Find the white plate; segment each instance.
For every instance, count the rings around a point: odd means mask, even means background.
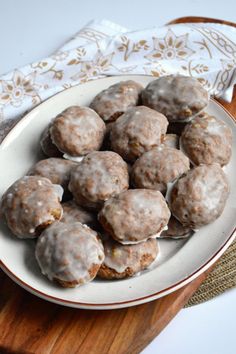
[[[48,281],[46,277],[42,276],[34,258],[34,241],[19,240],[11,235],[6,226],[1,221],[0,232],[0,266],[14,281],[30,292],[44,299],[60,304],[77,308],[96,309],[106,309],[127,307],[154,300],[170,293],[187,284],[211,266],[222,254],[233,240],[233,235],[235,227],[235,221],[236,181],[233,163],[236,157],[236,125],[232,118],[221,105],[211,99],[207,111],[224,120],[233,129],[233,155],[230,163],[226,168],[231,187],[231,192],[222,216],[212,224],[204,227],[187,240],[159,240],[161,255],[155,268],[144,272],[140,275],[129,279],[113,281],[96,280],[87,285],[74,289],[63,289]],[[101,90],[121,80],[133,79],[145,85],[154,78],[146,76],[121,76],[101,79],[71,88],[56,95],[43,103],[33,110],[22,119],[9,134],[2,143],[0,147],[0,164],[1,168],[0,181],[0,195],[17,179],[25,174],[28,170],[39,158],[39,138],[43,130],[54,116],[70,105],[88,105],[93,97]]]

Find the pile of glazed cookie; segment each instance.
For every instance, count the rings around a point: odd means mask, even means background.
[[[40,142],[43,153],[49,157],[36,163],[24,177],[16,181],[3,195],[1,203],[2,212],[12,233],[20,238],[37,238],[35,254],[42,273],[50,279],[65,287],[73,287],[89,282],[97,276],[106,279],[119,279],[131,276],[150,266],[159,254],[157,238],[177,238],[188,237],[197,229],[212,222],[220,216],[224,208],[229,192],[229,186],[226,175],[222,169],[230,160],[232,145],[232,133],[230,128],[220,119],[203,112],[209,102],[208,94],[197,80],[190,77],[178,76],[165,76],[152,81],[144,88],[138,83],[131,80],[117,83],[102,91],[94,98],[89,107],[71,106],[52,119],[42,136]]]

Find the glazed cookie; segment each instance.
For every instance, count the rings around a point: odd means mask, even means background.
[[[87,226],[77,222],[71,224],[56,222],[42,233],[38,240],[36,247],[36,258],[43,274],[49,278],[49,280],[54,281],[63,287],[70,288],[87,283],[93,280],[97,273],[104,259],[104,252],[102,243],[98,237],[96,232],[91,229]]]
[[[3,215],[5,216],[8,226],[15,235],[20,238],[33,238],[39,235],[41,231],[55,221],[60,219],[62,215],[62,208],[60,202],[63,192],[62,187],[51,183],[51,181],[46,178],[38,176],[26,176],[16,181],[13,185],[11,185],[3,196],[1,204]]]
[[[156,259],[159,250],[158,248],[158,244],[156,239],[150,239],[144,242],[138,244],[132,245],[123,245],[117,242],[110,238],[104,242],[103,242],[105,257],[104,261],[100,268],[98,272],[98,276],[105,279],[119,279],[128,277],[132,276],[145,269]]]
[[[41,160],[34,165],[30,170],[28,174],[31,175],[38,175],[47,178],[54,184],[58,184],[62,186],[64,190],[64,194],[65,192],[68,196],[69,191],[68,190],[68,186],[71,170],[78,165],[74,162],[60,158],[50,158],[42,160]]]
[[[217,219],[222,213],[229,194],[229,185],[225,174],[218,164],[214,164],[210,165],[200,165],[191,170],[185,175],[179,178],[179,179],[174,186],[170,195],[170,205],[173,215],[184,225],[188,226],[193,229],[196,229],[202,226],[210,223]]]
[[[164,114],[170,122],[177,121],[184,121],[189,120],[207,106],[209,100],[207,91],[202,86],[196,78],[178,75],[170,75],[168,76],[164,76],[150,82],[142,92],[142,100],[143,104]]]
[[[204,116],[197,117],[193,119],[191,123],[186,126],[181,136],[181,146],[190,159],[195,165],[204,164],[218,163],[222,166],[226,165],[229,161],[231,156],[232,150],[232,132],[229,126],[223,121],[205,113]]]
[[[162,145],[149,151],[145,153],[137,160],[133,166],[131,175],[131,179],[134,186],[138,188],[142,188],[153,189],[165,192],[167,188],[167,183],[173,182],[176,179],[189,170],[190,166],[189,159],[179,150],[170,147],[166,147]]]
[[[106,129],[105,125],[102,119],[98,116],[96,112],[87,107],[71,106],[58,115],[53,121],[50,130],[50,134],[53,142],[60,151],[70,156],[76,157],[85,155],[95,150],[99,150],[102,144]]]
[[[91,212],[84,209],[80,206],[79,206],[72,200],[62,204],[63,210],[63,215],[61,220],[59,221],[66,223],[81,222],[79,223],[85,224],[93,229],[97,231],[101,228],[100,224],[98,222],[96,213]]]
[[[193,234],[193,230],[190,227],[182,225],[176,218],[172,215],[169,221],[168,225],[168,229],[163,231],[160,236],[160,238],[178,239],[191,237],[190,236]]]
[[[126,161],[134,161],[145,152],[161,144],[167,129],[168,122],[165,116],[147,107],[139,106],[130,109],[118,119],[116,121],[112,127],[111,132],[111,148],[123,157]]]
[[[99,93],[93,100],[90,105],[91,108],[94,109],[105,122],[110,122],[114,121],[121,115],[129,108],[137,105],[139,101],[139,95],[143,87],[138,83],[129,79],[128,81],[122,81],[113,85]]]
[[[166,134],[163,140],[162,145],[166,147],[170,147],[172,148],[179,149],[179,139],[178,135],[174,134]]]
[[[62,155],[63,155],[61,151],[59,151],[55,144],[53,144],[50,134],[51,122],[48,127],[46,127],[41,136],[40,143],[41,148],[44,154],[49,157],[62,157]]]
[[[157,237],[160,232],[166,227],[170,217],[170,212],[164,198],[160,192],[158,191],[142,189],[132,189],[134,190],[129,190],[122,193],[117,196],[106,201],[98,216],[99,220],[104,228],[114,239],[123,244],[129,244],[142,242],[152,237]]]
[[[103,202],[111,197],[116,195],[129,188],[129,178],[127,165],[119,155],[111,151],[100,151],[88,154],[77,166],[72,172],[70,181],[69,188],[72,193],[75,200],[78,204],[88,208],[92,208],[99,209],[103,204]]]

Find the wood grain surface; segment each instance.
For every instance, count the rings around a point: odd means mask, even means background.
[[[0,270],[0,354],[69,354],[108,354],[137,354],[148,345],[183,307],[205,278],[209,272],[208,270],[188,285],[173,293],[158,300],[145,304],[125,309],[101,311],[78,310],[53,304],[40,299],[28,293],[13,282]],[[231,114],[236,115],[236,92],[234,92],[233,102],[229,104],[221,102]],[[188,17],[172,21],[172,23],[189,22],[206,22],[203,18]]]
[[[146,304],[124,309],[99,311],[80,310],[64,307],[44,301],[28,293],[13,282],[0,271],[1,294],[0,299],[0,353],[64,354],[134,354],[139,353],[151,340],[155,338],[184,305],[206,277],[206,272],[190,284],[166,297]]]

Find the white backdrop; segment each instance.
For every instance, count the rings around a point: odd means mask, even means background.
[[[154,0],[120,0],[116,1],[108,0],[84,0],[43,0],[39,1],[31,0],[0,0],[0,75],[15,68],[46,56],[59,47],[83,25],[93,18],[106,18],[131,29],[151,27],[157,25],[162,25],[175,18],[189,15],[219,18],[236,22],[236,4],[235,0],[220,1],[216,0],[173,0],[166,1]],[[143,354],[236,354],[235,346],[236,288],[206,303],[187,309],[182,310],[164,331],[144,350]]]

